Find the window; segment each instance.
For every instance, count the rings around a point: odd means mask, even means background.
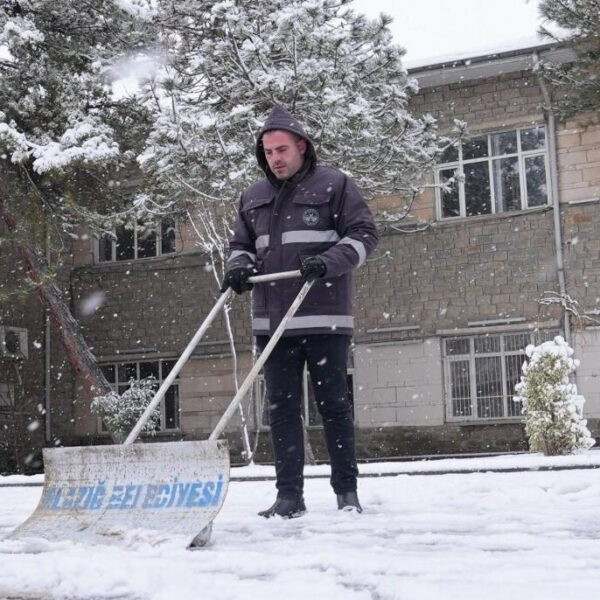
[[[303,374],[303,415],[304,423],[309,427],[322,427],[322,419],[315,402],[310,376],[306,367]],[[261,373],[257,379],[255,385],[255,404],[258,426],[263,429],[269,427],[269,406],[264,375]],[[354,406],[353,399],[353,369],[349,367],[347,378],[348,396],[352,406]]]
[[[515,386],[520,380],[522,364],[525,360],[525,349],[528,344],[536,343],[532,331],[519,333],[491,334],[478,336],[449,338],[444,340],[444,363],[446,376],[445,380],[448,418],[452,420],[469,420],[521,417],[521,404],[513,401]],[[540,334],[543,342],[559,334],[555,331],[545,331]]]
[[[442,219],[500,213],[546,205],[548,201],[547,156],[545,130],[543,126],[532,127],[481,135],[464,140],[458,148],[449,148],[442,157],[442,164],[436,169],[436,184],[447,184],[446,189],[438,189],[438,213]]]
[[[152,257],[175,252],[175,224],[173,219],[164,219],[160,224],[146,227],[140,222],[130,225],[123,225],[117,228],[113,235],[105,235],[97,240],[97,252],[98,262],[107,262],[137,259]]]
[[[9,411],[13,409],[15,405],[15,391],[14,386],[10,384],[0,383],[0,412]]]
[[[158,388],[175,364],[176,360],[159,360],[157,361],[148,361],[101,365],[102,372],[114,391],[121,394],[127,390],[131,379],[138,380],[153,377],[156,381],[156,390]],[[180,426],[179,413],[179,382],[177,377],[174,382],[169,388],[160,405],[161,416],[159,430],[163,431],[178,430]],[[102,423],[101,431],[106,432],[107,430]]]

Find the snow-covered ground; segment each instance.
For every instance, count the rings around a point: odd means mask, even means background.
[[[0,593],[0,598],[89,599],[176,599],[345,600],[478,599],[576,600],[596,597],[600,584],[600,469],[499,473],[488,472],[426,476],[404,474],[360,480],[360,494],[366,511],[361,515],[338,512],[326,478],[307,479],[305,495],[309,512],[302,518],[287,521],[260,519],[255,513],[272,502],[273,481],[232,481],[225,504],[216,521],[211,544],[200,552],[184,551],[182,540],[174,539],[155,547],[140,539],[131,539],[125,547],[90,547],[67,542],[9,541],[1,538],[33,511],[41,494],[41,487],[0,487]],[[554,459],[524,456],[451,461],[479,469],[490,461],[507,466],[548,466]],[[580,462],[597,464],[594,451],[584,456],[563,458],[563,465]],[[428,469],[448,460],[401,464]],[[369,465],[362,470],[394,471],[395,465]]]

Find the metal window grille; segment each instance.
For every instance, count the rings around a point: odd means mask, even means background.
[[[547,205],[549,201],[549,169],[545,127],[540,125],[512,130],[493,132],[464,140],[457,148],[448,148],[435,171],[435,181],[438,186],[456,177],[447,190],[436,188],[437,213],[440,219],[446,219],[521,210]]]
[[[558,332],[546,329],[536,342],[533,332],[505,333],[493,333],[476,336],[463,336],[444,339],[444,354],[445,380],[447,403],[447,412],[449,420],[488,420],[521,417],[521,405],[513,400],[516,384],[520,381],[522,366],[525,360],[525,349],[527,345],[553,338]]]
[[[156,379],[156,390],[160,386],[175,364],[176,360],[158,360],[108,364],[100,365],[104,375],[114,391],[121,394],[127,390],[131,379],[138,380],[150,377]],[[168,390],[160,404],[161,416],[158,431],[180,430],[179,381],[177,377]],[[100,431],[107,432],[105,425],[100,420],[99,427]]]

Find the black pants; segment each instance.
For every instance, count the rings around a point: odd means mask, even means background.
[[[352,410],[347,391],[347,360],[350,336],[336,334],[302,335],[281,338],[266,362],[264,368],[270,414],[270,422],[276,469],[278,497],[298,497],[302,495],[303,485],[304,449],[302,419],[302,376],[305,362],[311,378],[317,407],[322,417],[326,441],[331,463],[331,484],[336,494],[356,490],[358,473],[356,461]],[[269,341],[269,336],[257,336],[257,344],[261,352]]]

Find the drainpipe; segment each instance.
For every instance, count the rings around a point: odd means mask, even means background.
[[[537,77],[539,85],[544,101],[544,113],[548,128],[548,143],[550,163],[551,195],[553,210],[556,262],[558,275],[560,294],[564,300],[567,296],[562,241],[559,198],[557,157],[556,144],[556,135],[555,118],[549,93],[545,81],[537,68]],[[571,346],[571,337],[570,316],[566,305],[564,308],[564,327],[565,341]],[[539,60],[538,53],[534,51],[533,58],[535,67],[539,67]]]
[[[51,439],[51,379],[50,375],[51,361],[51,322],[49,309],[45,309],[45,357],[45,377],[44,381],[45,401],[45,439],[46,443],[50,443]],[[51,259],[50,252],[50,222],[48,217],[47,225],[46,240],[46,261],[49,266]]]

